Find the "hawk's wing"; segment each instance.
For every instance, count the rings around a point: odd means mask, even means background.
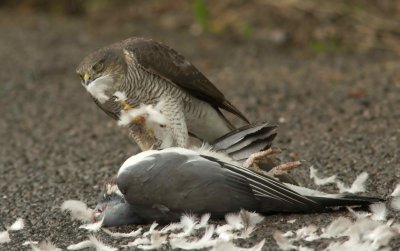
[[[118,120],[119,119],[117,114],[113,112],[109,109],[107,108],[96,99],[97,98],[92,97],[92,98],[97,106],[100,108],[108,115],[112,118],[116,120]]]
[[[223,94],[196,68],[180,54],[171,48],[158,42],[149,39],[139,38],[131,38],[123,42],[124,49],[133,52],[138,64],[140,64],[146,71],[159,76],[179,86],[193,96],[210,104],[216,108],[221,108],[236,115],[248,123],[249,122],[243,114],[227,100]]]

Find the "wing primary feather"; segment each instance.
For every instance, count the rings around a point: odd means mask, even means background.
[[[281,189],[286,187],[282,186],[276,186],[276,185],[272,183],[264,184],[262,182],[256,181],[257,180],[247,178],[245,175],[237,173],[233,171],[228,169],[230,171],[236,174],[237,175],[245,178],[249,181],[250,185],[256,186],[257,188],[270,194],[274,194],[280,198],[280,200],[284,200],[289,203],[296,203],[307,204],[297,199],[298,198],[309,200],[305,197],[301,196],[301,195],[294,192],[288,188],[284,189]],[[289,196],[287,193],[284,192],[289,192]]]
[[[294,191],[277,181],[270,177],[260,175],[242,167],[240,167],[223,162],[220,162],[221,165],[228,170],[230,170],[236,174],[241,175],[248,179],[249,183],[254,183],[263,187],[278,194],[295,201],[305,204],[305,202],[300,201],[305,201],[311,203],[317,204],[316,202],[301,195]]]

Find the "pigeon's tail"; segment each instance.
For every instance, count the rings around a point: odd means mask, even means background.
[[[298,205],[292,209],[295,209],[286,211],[289,212],[317,212],[328,211],[334,209],[338,207],[355,206],[359,206],[365,208],[371,204],[385,201],[384,199],[376,197],[369,197],[356,195],[347,193],[341,194],[329,194],[299,186],[285,183],[285,185],[300,195],[304,196],[305,200],[302,203],[302,207]]]
[[[274,200],[272,204],[271,198],[266,197],[265,202],[261,199],[261,207],[260,211],[268,214],[272,212],[289,213],[309,213],[328,212],[333,210],[342,209],[349,206],[356,206],[362,209],[366,210],[370,209],[367,207],[372,204],[385,201],[383,199],[374,197],[367,197],[352,195],[329,195],[325,196],[306,196],[290,203],[285,202],[278,200]]]
[[[215,140],[212,144],[215,151],[222,151],[226,153],[233,159],[240,162],[246,160],[251,154],[265,150],[271,147],[273,141],[276,135],[276,126],[270,124],[266,122],[256,122],[239,128],[234,130],[219,138]]]
[[[325,209],[329,209],[337,207],[354,206],[366,207],[372,204],[385,201],[384,199],[376,197],[371,197],[359,196],[352,194],[340,194],[342,195],[337,195],[330,197],[322,197],[308,196],[306,197],[314,201],[320,205]]]

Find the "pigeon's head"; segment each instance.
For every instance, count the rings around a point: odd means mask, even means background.
[[[99,221],[104,218],[103,222],[103,226],[117,226],[133,224],[142,224],[143,220],[136,214],[133,206],[126,202],[122,195],[119,191],[113,191],[110,193],[106,193],[102,196],[97,205],[94,211],[93,215],[94,221]]]
[[[79,65],[76,71],[81,80],[81,84],[90,92],[93,97],[97,99],[102,103],[106,101],[124,80],[126,69],[126,64],[124,54],[121,49],[114,45],[112,46],[101,49],[94,52],[85,57]]]

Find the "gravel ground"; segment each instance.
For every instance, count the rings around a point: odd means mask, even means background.
[[[208,76],[226,95],[230,100],[252,120],[266,120],[280,124],[277,145],[287,149],[291,156],[307,160],[320,170],[321,177],[336,174],[349,185],[360,172],[367,171],[370,175],[368,182],[368,195],[387,196],[400,180],[399,124],[400,120],[400,63],[395,56],[381,53],[314,55],[295,49],[285,50],[259,42],[233,42],[226,38],[195,37],[182,31],[164,31],[138,23],[119,29],[99,29],[81,19],[71,19],[40,16],[19,18],[17,23],[13,13],[0,13],[0,55],[2,68],[0,72],[0,103],[2,118],[0,122],[0,222],[9,226],[18,216],[26,219],[27,226],[23,231],[11,233],[11,243],[0,246],[0,250],[21,250],[24,240],[50,240],[63,250],[69,245],[87,238],[87,232],[78,228],[79,222],[73,221],[58,209],[63,201],[70,199],[84,200],[93,208],[105,180],[115,173],[124,159],[138,151],[124,130],[97,108],[80,84],[74,70],[82,58],[94,49],[133,35],[150,37],[165,42],[180,51]],[[285,231],[311,224],[323,226],[335,218],[348,212],[336,212],[331,214],[286,215],[267,216],[264,224],[259,227],[252,238],[240,243],[248,247],[266,237],[265,251],[278,248],[271,234],[277,229]],[[308,177],[308,166],[293,172],[298,182],[316,189]],[[326,246],[327,242],[317,241],[310,246],[321,248]],[[100,238],[110,244],[117,242],[101,233]],[[400,247],[400,242],[398,237],[390,245]],[[335,192],[335,187],[325,187],[325,191]],[[285,223],[292,219],[298,219],[292,224]]]

